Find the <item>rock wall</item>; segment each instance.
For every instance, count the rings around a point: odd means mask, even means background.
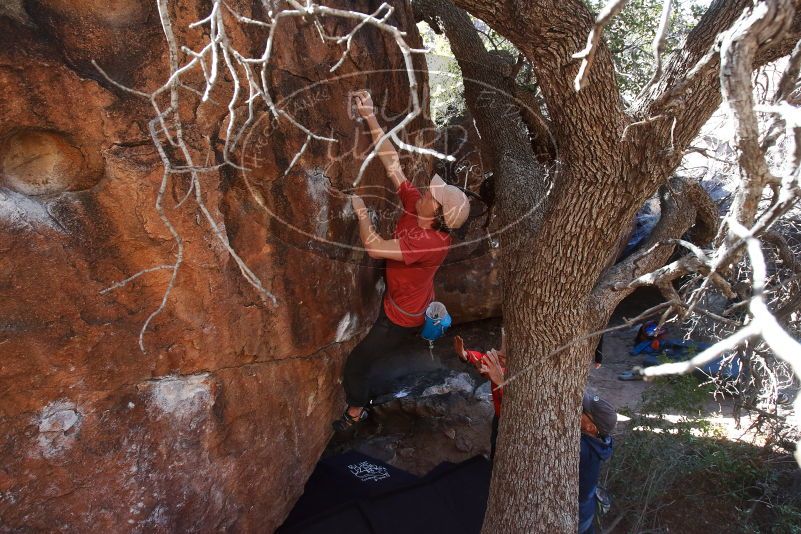
[[[500,258],[500,250],[497,246],[499,229],[486,204],[474,198],[471,202],[471,216],[464,228],[459,231],[456,243],[436,277],[436,298],[444,303],[456,323],[461,323],[501,316],[501,286],[497,263]],[[441,130],[437,138],[437,149],[454,157],[455,161],[443,165],[439,162],[437,171],[451,183],[458,184],[479,195],[488,193],[481,190],[482,183],[491,170],[481,154],[479,136],[471,116],[467,114],[455,119]]]
[[[90,532],[270,531],[282,522],[330,437],[330,422],[343,407],[340,379],[343,358],[374,318],[380,297],[380,270],[350,245],[358,244],[357,228],[343,191],[358,172],[357,151],[370,141],[347,115],[347,91],[368,86],[383,111],[382,124],[395,124],[408,105],[408,84],[396,44],[372,27],[362,29],[336,79],[321,84],[342,50],[322,43],[313,24],[287,20],[278,31],[271,80],[274,93],[306,126],[340,140],[335,146],[313,141],[287,174],[283,175],[306,135],[282,121],[277,126],[264,116],[249,130],[241,157],[251,170],[211,169],[201,175],[202,198],[228,241],[278,299],[275,307],[259,298],[205,221],[184,174],[169,177],[164,211],[182,237],[185,258],[163,312],[154,319],[144,335],[145,354],[138,349],[139,330],[162,299],[172,271],[155,269],[114,290],[101,291],[143,270],[175,262],[176,244],[153,206],[164,172],[146,128],[153,111],[148,102],[118,89],[98,74],[94,60],[116,81],[149,92],[166,80],[168,57],[154,1],[13,0],[0,7],[0,176],[0,529]],[[230,81],[223,81],[205,104],[189,89],[182,90],[181,114],[195,161],[219,162]],[[208,1],[169,2],[177,35],[194,47],[204,35],[186,26],[204,17]],[[393,213],[382,167],[376,159],[363,180],[369,203]],[[391,22],[405,30],[412,47],[422,46],[407,4],[397,0]],[[230,36],[240,49],[255,53],[264,44],[265,32],[231,27]],[[429,161],[405,158],[406,175],[419,182],[429,176]],[[228,1],[243,15],[258,16],[261,2]],[[373,1],[338,2],[364,12],[376,9]],[[325,30],[341,34],[351,23],[326,20]],[[429,135],[421,118],[406,133]],[[425,103],[426,73],[418,72],[420,96]],[[193,87],[202,88],[196,72]]]

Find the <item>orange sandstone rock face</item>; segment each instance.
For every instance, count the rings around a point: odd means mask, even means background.
[[[322,44],[314,25],[288,20],[277,33],[272,83],[273,95],[310,129],[339,139],[335,145],[311,142],[303,156],[285,173],[306,135],[289,125],[262,118],[248,132],[245,147],[236,154],[249,164],[247,174],[228,167],[201,174],[202,198],[227,240],[277,298],[277,307],[259,298],[208,225],[191,194],[185,174],[170,177],[164,201],[165,212],[184,240],[184,261],[164,311],[154,319],[144,337],[146,355],[138,349],[139,330],[161,301],[172,271],[150,271],[120,289],[101,291],[145,269],[175,262],[176,244],[153,207],[164,170],[146,129],[153,112],[148,102],[123,92],[105,80],[90,63],[93,59],[116,80],[142,91],[153,91],[167,77],[167,54],[154,2],[35,0],[0,11],[0,209],[0,523],[10,530],[125,531],[271,531],[283,521],[330,436],[330,422],[343,407],[340,379],[344,356],[370,325],[380,300],[380,270],[356,249],[358,231],[344,191],[356,175],[368,137],[349,118],[345,100],[349,90],[368,86],[383,112],[381,123],[394,125],[408,106],[408,83],[402,70],[403,60],[394,42],[368,26],[354,41],[351,54],[335,80],[327,71],[340,58],[341,48]],[[190,91],[183,91],[181,113],[195,161],[215,163],[221,154],[230,82],[223,81],[206,104]],[[189,46],[198,46],[203,34],[187,25],[204,17],[209,2],[170,2],[177,35]],[[370,205],[394,214],[383,169],[376,158],[365,175],[363,191]],[[406,3],[397,0],[391,21],[406,31],[412,47],[422,46]],[[231,28],[230,37],[242,51],[263,48],[265,34]],[[429,175],[430,162],[411,158],[403,161],[407,176],[420,182]],[[257,16],[260,2],[227,2],[242,14]],[[422,99],[426,88],[423,57],[415,58]],[[416,132],[429,136],[422,118],[406,130],[412,143]],[[331,34],[351,27],[341,21],[329,21],[325,27]],[[346,2],[351,8],[368,11],[370,2]]]
[[[94,161],[95,173],[90,167],[89,162],[80,149],[72,145],[66,137],[54,132],[30,130],[24,130],[7,136],[0,148],[0,172],[7,188],[29,196],[34,196],[58,193],[73,190],[85,189],[93,185],[92,178],[96,177],[97,167],[101,164],[99,154],[95,154]]]

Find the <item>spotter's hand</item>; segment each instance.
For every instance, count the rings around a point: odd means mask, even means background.
[[[483,374],[489,377],[492,382],[496,384],[500,384],[504,381],[505,370],[499,360],[499,353],[493,349],[487,353],[486,357],[481,360],[479,371]]]
[[[454,349],[456,353],[461,360],[466,362],[468,361],[467,354],[464,348],[464,343],[462,338],[458,335],[454,337]]]

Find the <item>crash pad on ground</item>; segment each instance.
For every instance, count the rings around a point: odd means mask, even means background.
[[[354,451],[349,451],[343,454],[321,460],[307,483],[304,493],[282,527],[277,532],[281,534],[358,533],[404,534],[410,532],[463,533],[480,532],[486,505],[491,469],[490,462],[480,455],[459,464],[443,463],[420,479],[406,472]]]

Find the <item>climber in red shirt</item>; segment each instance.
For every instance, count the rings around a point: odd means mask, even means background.
[[[403,209],[391,239],[383,239],[374,228],[364,201],[357,195],[352,196],[352,205],[358,220],[361,241],[370,258],[386,259],[386,291],[378,319],[368,334],[353,350],[346,361],[343,380],[348,406],[340,419],[334,422],[334,428],[339,431],[345,430],[364,419],[367,413],[364,409],[371,397],[369,378],[374,363],[397,347],[405,338],[416,333],[424,321],[425,310],[434,297],[433,281],[435,273],[446,257],[452,240],[449,232],[462,226],[469,215],[469,201],[462,190],[446,183],[436,174],[422,194],[406,178],[401,168],[398,153],[389,140],[384,140],[377,152],[400,198]],[[373,140],[376,144],[384,133],[374,114],[371,96],[366,90],[354,94],[358,112],[365,120],[370,130]]]

